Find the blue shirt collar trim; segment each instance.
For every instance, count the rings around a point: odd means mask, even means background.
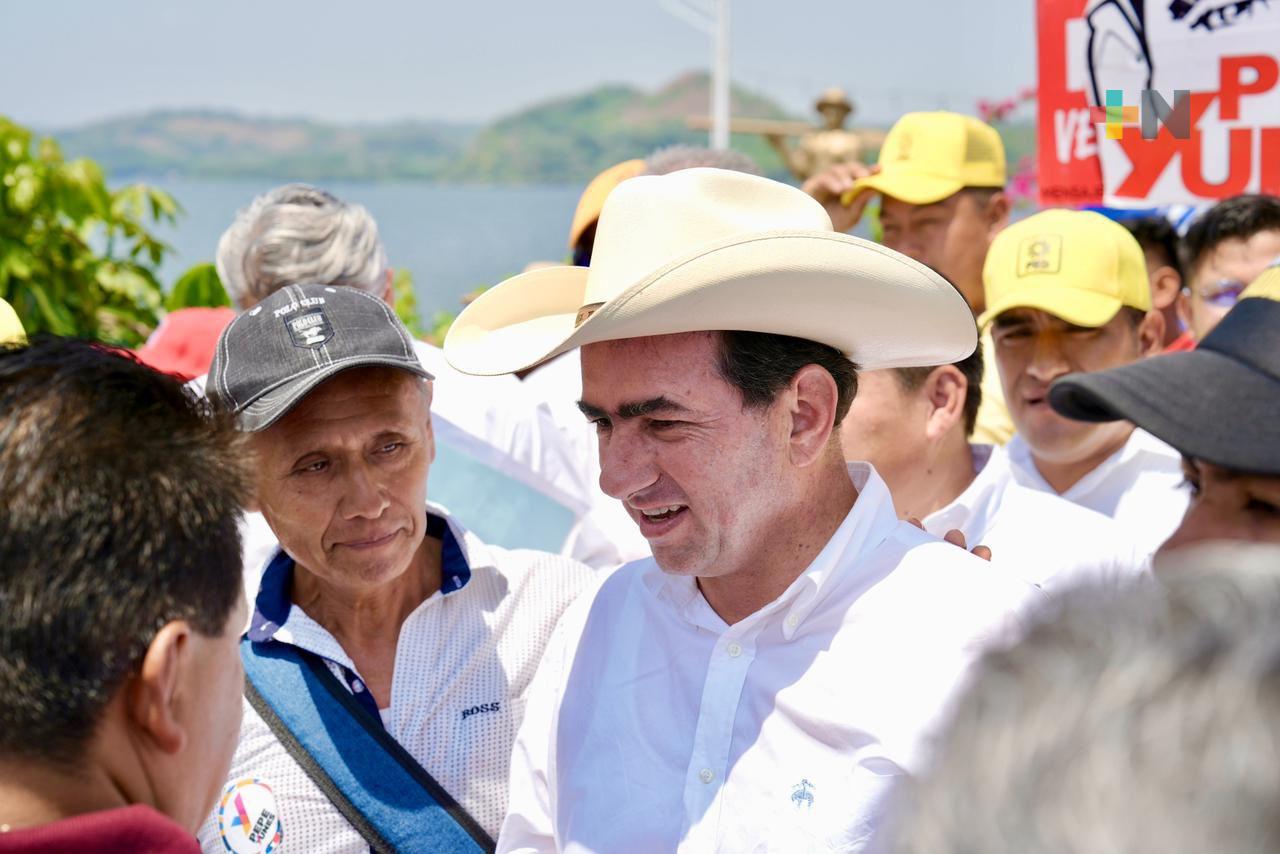
[[[269,562],[264,572],[255,601],[255,611],[247,635],[250,641],[261,642],[271,640],[286,621],[292,606],[289,594],[296,562],[280,548]],[[451,527],[443,517],[427,513],[427,535],[442,541],[442,595],[448,595],[462,589],[470,580],[472,572],[466,556]]]

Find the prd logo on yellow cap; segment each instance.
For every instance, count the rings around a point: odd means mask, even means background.
[[[1020,240],[1017,258],[1017,277],[1041,274],[1057,274],[1061,269],[1063,239],[1060,235],[1036,235]]]

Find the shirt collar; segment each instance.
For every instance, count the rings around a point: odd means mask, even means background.
[[[491,558],[481,542],[455,522],[443,508],[430,503],[427,508],[427,535],[442,540],[442,594],[447,595],[464,588],[472,576],[472,558],[478,558],[477,566],[492,565]],[[296,562],[280,547],[269,561],[263,575],[255,601],[255,611],[247,635],[250,641],[259,642],[273,640],[288,621],[293,605],[289,594]]]
[[[778,598],[742,621],[729,628],[735,631],[748,629],[767,616],[785,611],[782,628],[783,638],[790,640],[803,622],[821,602],[827,593],[852,572],[859,558],[884,541],[899,522],[886,485],[870,463],[854,462],[847,464],[848,474],[859,494],[852,508],[823,548],[810,564]],[[665,600],[689,622],[716,631],[726,631],[726,625],[710,608],[698,590],[695,577],[666,574],[653,562],[645,582],[656,595]]]
[[[993,446],[986,444],[971,444],[970,448],[975,476],[966,489],[950,503],[928,515],[922,522],[926,530],[940,536],[953,528],[960,530],[968,537],[970,533],[966,526],[978,516],[990,516],[998,507],[1008,479],[999,472],[1004,467],[992,461],[1002,452]]]
[[[1164,457],[1176,453],[1166,444],[1141,428],[1135,428],[1123,446],[1060,495],[1068,500],[1078,501],[1096,490],[1119,470],[1147,453]],[[1045,491],[1058,494],[1044,478],[1036,468],[1029,445],[1019,435],[1015,435],[1005,448],[1012,468],[1024,484]]]

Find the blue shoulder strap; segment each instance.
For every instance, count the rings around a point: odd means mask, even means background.
[[[247,637],[240,642],[246,677],[245,692],[248,700],[285,747],[350,824],[355,828],[376,852],[491,852],[496,845],[486,832],[354,698],[318,657],[284,643],[250,641]]]

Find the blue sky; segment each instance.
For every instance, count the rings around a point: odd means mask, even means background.
[[[46,130],[115,115],[158,108],[223,107],[257,115],[298,115],[338,121],[380,122],[401,119],[487,120],[533,102],[614,81],[653,88],[686,70],[709,65],[710,39],[667,11],[659,0],[541,0],[537,2],[441,2],[437,0],[363,0],[359,3],[322,0],[223,0],[194,3],[152,0],[3,2],[0,23],[7,36],[0,57],[0,112]],[[864,119],[883,122],[908,109],[949,108],[971,112],[978,97],[1003,97],[1035,82],[1034,7],[1032,0],[732,0],[732,71],[735,81],[762,91],[798,113],[807,112],[815,93],[831,84],[849,89]]]

